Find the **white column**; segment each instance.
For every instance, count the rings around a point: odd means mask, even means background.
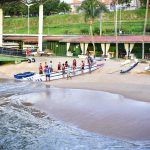
[[[129,54],[129,45],[130,44],[126,43],[124,44],[125,48],[127,57]]]
[[[130,54],[132,52],[134,45],[134,43],[130,44]]]
[[[39,51],[42,51],[42,47],[43,35],[43,4],[40,4],[39,7],[39,29],[38,42]]]
[[[110,43],[109,43],[107,44],[106,45],[106,54],[108,57],[108,52],[110,47]]]
[[[80,47],[81,47],[82,54],[84,54],[84,43],[80,43]]]
[[[87,53],[88,43],[85,43],[85,55]]]
[[[67,43],[67,50],[66,55],[69,56],[69,51],[70,43]]]
[[[103,53],[103,57],[105,54],[105,44],[101,44],[101,48]]]
[[[3,11],[1,7],[0,9],[0,47],[2,47],[3,39]]]

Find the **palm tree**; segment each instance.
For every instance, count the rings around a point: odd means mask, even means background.
[[[4,5],[14,2],[18,2],[18,0],[1,0],[0,5],[0,47],[2,47],[2,42],[3,38],[2,34],[3,36],[3,9]]]
[[[103,17],[102,16],[103,12],[108,12],[108,10],[104,4],[102,2],[100,7],[101,7],[99,10],[99,15],[100,19],[99,17],[100,27],[100,37],[102,34],[102,25]],[[99,1],[101,2],[102,0]]]
[[[95,55],[95,45],[93,37],[93,27],[94,19],[99,16],[100,13],[108,11],[105,5],[105,4],[102,3],[98,0],[84,0],[79,8],[79,9],[83,11],[85,15],[85,20],[89,22],[90,31],[89,34],[90,34],[92,38],[92,42],[94,51],[94,57]]]

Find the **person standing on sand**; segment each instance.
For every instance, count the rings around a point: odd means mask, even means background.
[[[82,59],[81,65],[82,75],[84,73],[84,69],[85,65],[84,61]]]
[[[75,71],[77,64],[76,59],[74,59],[73,62],[72,67],[73,65],[73,72],[75,75]]]
[[[67,81],[69,78],[72,79],[71,75],[71,71],[72,69],[68,64],[67,71]]]
[[[49,66],[48,68],[48,64],[45,68],[46,81],[48,81],[49,80],[50,82],[50,74],[51,72]]]
[[[89,68],[89,73],[91,73],[92,62],[90,57],[89,55],[87,59]]]
[[[27,46],[26,52],[25,50],[26,54],[26,56],[29,56],[30,54],[30,50]]]
[[[44,72],[45,72],[47,64],[47,62],[45,62],[44,68]]]
[[[68,65],[68,61],[65,62],[65,66],[67,69]]]
[[[66,65],[62,64],[62,73],[64,79],[65,71],[65,66]]]
[[[58,71],[60,71],[62,67],[60,61],[58,64],[58,69],[57,67]]]
[[[43,74],[43,70],[42,63],[40,63],[39,70],[39,74]]]
[[[50,62],[50,66],[49,67],[51,72],[53,72],[53,65],[51,60]]]

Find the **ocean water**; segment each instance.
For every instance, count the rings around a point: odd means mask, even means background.
[[[11,80],[2,80],[1,78],[0,83],[0,150],[150,150],[150,144],[143,142],[123,141],[115,138],[107,137],[94,133],[89,132],[78,128],[72,125],[58,120],[49,115],[44,112],[34,108],[32,104],[27,102],[25,104],[24,99],[31,99],[31,101],[33,96],[36,102],[36,95],[38,95],[41,93],[41,101],[43,98],[43,93],[48,94],[46,93],[51,91],[51,90],[55,91],[55,88],[46,86],[40,83],[23,82]],[[39,95],[37,99],[39,100]]]

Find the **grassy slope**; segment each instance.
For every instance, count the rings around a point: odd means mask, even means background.
[[[59,15],[45,16],[44,19],[44,33],[47,34],[63,34],[67,33],[76,34],[81,34],[81,30],[87,30],[88,32],[88,24],[84,21],[84,17],[83,14],[66,14],[64,15]],[[123,11],[122,12],[122,28],[127,34],[130,33],[138,33],[138,34],[143,31],[143,25],[145,13],[145,9],[137,9],[139,10]],[[27,18],[15,17],[11,17],[13,18],[5,18],[4,21],[4,33],[27,33]],[[106,34],[113,34],[114,30],[114,12],[108,12],[110,13],[103,14],[103,33]],[[38,33],[38,17],[30,17],[30,33],[34,34]],[[96,19],[95,22],[94,27],[97,28],[99,27],[99,19]],[[119,13],[118,15],[118,21],[119,19]],[[149,15],[148,19],[149,17],[150,19],[150,13]]]

